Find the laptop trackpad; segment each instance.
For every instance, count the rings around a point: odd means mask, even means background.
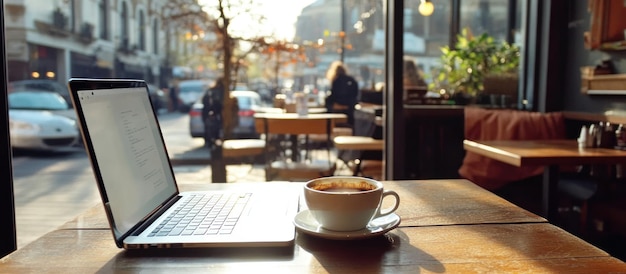
[[[283,218],[288,217],[293,218],[298,210],[298,198],[282,198],[265,196],[263,197],[256,197],[262,199],[262,201],[252,202],[247,215],[251,217],[274,218]]]

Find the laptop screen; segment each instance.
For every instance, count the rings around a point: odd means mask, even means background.
[[[76,108],[79,116],[85,119],[81,122],[87,142],[91,143],[92,147],[88,147],[96,175],[101,179],[101,186],[106,193],[103,197],[106,206],[110,208],[116,239],[126,234],[149,214],[178,192],[159,127],[148,97],[148,91],[145,85],[141,87],[109,88],[80,90],[74,93],[79,104]]]

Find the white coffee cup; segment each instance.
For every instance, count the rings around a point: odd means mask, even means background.
[[[366,228],[371,220],[393,213],[398,208],[400,201],[400,197],[395,191],[389,190],[384,190],[382,182],[367,178],[348,176],[333,176],[310,180],[305,184],[304,191],[304,196],[306,204],[311,214],[321,226],[325,229],[336,231],[354,231]],[[383,199],[388,196],[395,196],[395,204],[383,210],[381,207]]]

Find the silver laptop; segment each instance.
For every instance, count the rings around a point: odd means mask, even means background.
[[[97,183],[115,241],[118,246],[128,249],[182,247],[247,247],[288,246],[294,244],[295,228],[292,221],[298,210],[300,188],[290,188],[289,195],[276,195],[273,184],[258,183],[264,187],[248,191],[222,191],[180,192],[168,156],[157,118],[152,108],[146,83],[142,80],[86,79],[71,78],[68,82],[72,99],[78,118],[85,147],[90,158]]]

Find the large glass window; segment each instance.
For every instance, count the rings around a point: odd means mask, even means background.
[[[403,98],[405,103],[416,104],[465,104],[469,103],[490,104],[494,101],[503,102],[496,107],[513,108],[517,97],[517,73],[519,58],[515,48],[509,50],[508,46],[501,46],[505,42],[519,42],[519,24],[519,16],[512,10],[516,1],[491,0],[434,1],[430,0],[404,0],[404,35]],[[494,100],[489,98],[497,95],[507,97]],[[500,81],[506,75],[506,86]]]
[[[160,112],[164,128],[170,125],[180,131],[180,125],[187,124],[188,114],[166,110],[172,100],[167,96],[170,87],[183,78],[199,78],[213,80],[223,73],[220,34],[209,28],[226,22],[218,22],[214,25],[206,24],[206,16],[186,17],[175,13],[198,2],[214,8],[218,1],[186,0],[108,0],[86,1],[76,0],[38,1],[37,9],[21,7],[23,1],[5,1],[5,12],[9,14],[11,20],[6,20],[7,61],[11,80],[50,80],[64,87],[68,78],[74,76],[113,78],[140,78],[150,82],[152,99],[165,108]],[[262,36],[249,38],[241,45],[260,40],[268,44],[279,41],[272,47],[238,47],[235,54],[249,54],[236,62],[240,70],[237,75],[247,88],[257,90],[267,103],[271,104],[277,92],[303,91],[309,93],[315,102],[322,103],[330,84],[325,73],[333,61],[342,60],[350,73],[358,82],[360,91],[373,91],[374,102],[381,104],[385,78],[385,0],[300,0],[282,1],[254,0],[265,8],[254,9],[244,8],[268,21],[243,21],[244,30],[271,29]],[[509,31],[509,3],[516,3],[511,0],[404,0],[403,17],[404,57],[414,63],[415,70],[411,74],[420,78],[422,82],[407,82],[407,86],[427,87],[433,96],[439,94],[440,89],[431,89],[444,47],[449,46],[455,35],[452,30],[467,28],[475,34],[486,32],[502,40],[518,37],[519,31]],[[46,180],[68,180],[77,178],[54,179],[49,170],[64,170],[63,174],[79,174],[88,181],[93,179],[83,150],[77,154],[50,157],[35,153],[24,156],[17,154],[15,181],[24,186],[28,174],[45,175]],[[76,27],[87,23],[99,32],[91,39],[78,40],[70,31],[70,26]],[[42,190],[41,195],[63,190],[34,185],[26,191],[15,193],[28,200],[32,190]],[[202,145],[203,140],[182,134],[187,140],[180,142],[189,145],[191,150]],[[82,5],[88,2],[98,3],[97,10]],[[197,7],[185,11],[189,13],[203,11]],[[38,167],[34,170],[21,170],[25,167]],[[227,21],[236,25],[237,17]],[[231,13],[240,16],[241,10],[236,10]],[[515,25],[520,26],[517,15]],[[368,99],[363,92],[361,99]]]
[[[466,28],[474,34],[479,35],[483,33],[487,33],[498,40],[504,41],[508,40],[508,36],[511,31],[509,3],[511,1],[493,0],[464,0],[460,2],[460,29]]]
[[[406,0],[404,4],[404,16],[403,35],[404,41],[403,45],[404,49],[403,56],[404,57],[403,78],[404,92],[403,97],[405,101],[412,101],[418,97],[422,97],[427,90],[431,91],[429,97],[438,97],[438,91],[429,85],[434,82],[437,76],[437,72],[440,66],[441,49],[449,44],[450,40],[451,8],[451,1],[440,1]],[[415,103],[425,103],[421,99]]]

